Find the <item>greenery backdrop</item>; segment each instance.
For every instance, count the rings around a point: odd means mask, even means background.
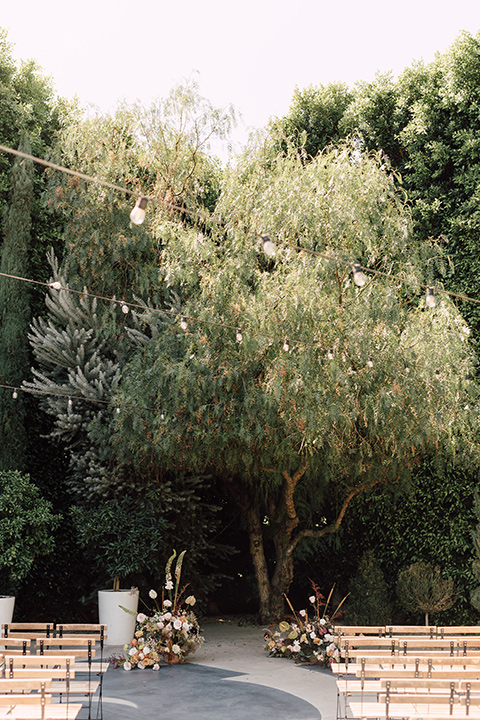
[[[172,548],[187,547],[188,573],[204,606],[219,604],[222,611],[259,608],[262,620],[282,613],[282,592],[304,598],[312,577],[326,593],[335,582],[339,595],[352,588],[352,609],[363,584],[353,581],[364,565],[384,577],[383,613],[401,615],[394,591],[399,570],[417,560],[439,565],[455,582],[459,599],[438,621],[468,622],[478,617],[469,600],[478,582],[472,570],[478,459],[476,357],[479,317],[476,305],[438,295],[436,310],[425,309],[423,285],[430,284],[477,297],[478,133],[479,38],[464,35],[431,65],[408,67],[398,80],[386,76],[350,89],[340,84],[296,91],[289,116],[279,119],[225,172],[208,153],[209,137],[226,134],[234,118],[200,97],[193,83],[181,86],[150,108],[120,106],[114,115],[85,120],[80,109],[58,100],[32,63],[16,69],[3,34],[1,60],[3,144],[17,147],[23,137],[34,153],[162,200],[149,206],[143,227],[128,224],[129,203],[115,192],[33,166],[32,202],[25,221],[29,265],[21,271],[43,281],[50,277],[66,287],[112,298],[112,303],[50,289],[44,307],[33,292],[25,315],[32,315],[30,360],[35,369],[24,388],[48,393],[38,402],[21,393],[20,429],[13,430],[11,393],[2,389],[3,436],[29,451],[19,461],[63,516],[56,533],[56,557],[38,559],[28,579],[38,596],[55,591],[50,605],[37,603],[38,613],[93,614],[90,599],[100,583],[108,584],[111,567],[102,553],[83,556],[89,509],[125,501],[125,529],[118,527],[118,545],[130,543],[138,562],[124,565],[127,583],[154,584]],[[13,213],[19,164],[2,155],[0,174],[3,208]],[[352,281],[351,266],[358,262],[392,277],[376,276],[359,289]],[[147,525],[155,538],[147,548],[128,533],[128,520]],[[21,244],[10,238],[7,219],[1,236],[5,263]],[[28,341],[19,316],[9,336],[24,353]],[[1,332],[8,332],[9,292],[3,278]],[[269,233],[278,247],[274,259],[263,254],[260,234]],[[137,310],[125,316],[115,299],[136,303]],[[228,588],[244,593],[245,605],[230,602]],[[72,557],[87,558],[83,572],[73,572]],[[9,385],[19,382],[5,369],[0,381]],[[30,617],[33,609],[25,597],[19,611]],[[67,520],[74,505],[78,531]],[[310,251],[335,257],[333,264]],[[116,539],[105,535],[107,551]]]

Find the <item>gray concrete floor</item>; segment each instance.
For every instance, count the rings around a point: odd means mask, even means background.
[[[295,665],[292,661],[268,657],[263,648],[263,628],[240,625],[225,618],[202,622],[205,643],[184,665],[162,666],[160,671],[109,669],[104,678],[103,689],[103,720],[188,720],[210,720],[215,719],[242,720],[336,720],[336,691],[335,678],[331,671],[309,666]],[[105,656],[122,651],[122,648],[106,646]],[[91,717],[97,714],[94,706]]]

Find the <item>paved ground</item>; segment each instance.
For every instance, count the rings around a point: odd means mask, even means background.
[[[206,643],[191,658],[189,662],[182,665],[164,666],[157,673],[150,670],[126,672],[122,669],[109,669],[104,678],[103,695],[103,716],[105,720],[220,720],[336,720],[336,695],[335,680],[330,670],[294,664],[289,660],[268,658],[263,648],[263,629],[259,627],[241,626],[228,620],[211,620],[201,624]],[[108,646],[105,651],[107,655],[122,649]]]

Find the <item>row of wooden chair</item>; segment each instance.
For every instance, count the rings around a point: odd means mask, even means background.
[[[88,698],[88,718],[91,718],[93,696],[97,696],[98,701],[97,718],[102,718],[102,676],[110,664],[103,661],[103,648],[106,637],[106,627],[101,625],[37,623],[13,623],[3,626],[0,641],[2,676],[0,680],[0,720],[3,715],[21,720],[74,720],[83,706],[83,702],[71,702],[72,696]],[[100,660],[94,662],[98,646],[100,650]],[[52,703],[52,696],[57,701]]]
[[[476,718],[480,717],[480,681],[455,678],[434,681],[422,679],[401,679],[393,680],[381,679],[376,690],[376,699],[361,699],[350,703],[350,713],[356,718],[430,718],[435,717],[439,720],[449,720],[453,717]]]
[[[26,623],[16,623],[2,624],[0,627],[1,631],[0,636],[13,638],[18,637],[30,639],[35,639],[39,637],[53,638],[58,637],[76,637],[74,636],[86,637],[104,644],[107,639],[107,626],[95,623],[57,623],[53,622],[41,623]]]
[[[480,635],[480,626],[443,626],[401,625],[379,626],[341,625],[334,625],[335,634],[346,635],[367,635],[381,637],[392,637],[402,635],[413,635],[428,636],[432,638],[443,638],[452,635],[458,636],[471,635]]]
[[[429,719],[444,720],[456,717],[480,719],[480,638],[479,629],[461,627],[449,628],[444,633],[430,632],[422,636],[417,627],[407,626],[410,632],[378,635],[368,632],[356,634],[351,630],[338,637],[344,662],[331,667],[337,675],[337,717],[348,716],[357,720],[402,718],[410,720]]]

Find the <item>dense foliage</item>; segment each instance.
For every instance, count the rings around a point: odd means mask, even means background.
[[[23,475],[17,471],[0,471],[0,513],[2,520],[0,527],[0,575],[2,583],[1,591],[5,594],[15,589],[16,584],[28,575],[37,557],[51,552],[55,546],[52,533],[59,519],[53,514],[51,503],[43,498],[38,489],[30,480],[29,475]]]
[[[159,536],[189,549],[190,570],[204,577],[198,593],[207,599],[217,586],[216,568],[230,553],[219,537],[222,505],[234,503],[248,538],[263,619],[283,616],[283,596],[294,578],[294,559],[310,553],[324,539],[340,530],[337,573],[345,583],[357,571],[361,550],[372,548],[391,590],[399,569],[417,560],[437,562],[444,547],[446,571],[455,576],[463,610],[473,582],[469,569],[470,486],[462,480],[478,466],[476,359],[469,345],[469,324],[441,287],[468,289],[470,266],[463,262],[476,214],[475,117],[476,39],[463,35],[447,57],[407,70],[397,82],[386,76],[350,91],[343,85],[297,91],[290,116],[277,122],[266,142],[253,144],[224,174],[207,153],[209,138],[226,133],[233,118],[199,97],[194,84],[181,87],[149,109],[122,106],[113,115],[86,119],[73,115],[59,131],[55,155],[59,162],[151,198],[144,226],[131,226],[128,215],[135,197],[50,171],[45,205],[64,225],[59,265],[51,254],[51,277],[65,289],[51,290],[29,333],[35,360],[34,380],[23,387],[44,396],[40,404],[54,423],[49,433],[69,466],[60,493],[66,505],[74,503],[79,535],[88,547],[102,519],[99,502],[110,519],[119,511],[126,531],[105,525],[95,560],[129,573],[141,567],[140,580],[151,587],[162,558]],[[465,500],[458,537],[434,544],[440,521],[432,517],[442,491],[418,481],[421,462],[433,456],[450,464],[446,490],[454,495],[457,480]],[[408,482],[433,511],[416,515],[405,501],[396,517],[392,506]],[[128,515],[144,519],[154,546],[148,558],[143,535],[130,558],[123,541],[135,544],[137,527],[128,528]],[[436,308],[425,306],[425,285],[436,284]],[[35,233],[39,207],[34,195],[32,214],[34,247],[44,246]],[[264,255],[261,237],[267,234],[276,245],[276,255]],[[334,572],[315,560],[318,582]],[[357,285],[350,270],[359,262],[366,274]],[[399,526],[395,549],[381,536]],[[30,124],[33,150],[43,155],[40,142]],[[454,281],[448,252],[452,253],[461,278]],[[466,304],[466,314],[476,330],[476,316]],[[8,78],[13,86],[19,72],[13,69]],[[453,528],[451,514],[441,520]],[[59,110],[47,117],[59,122]]]

